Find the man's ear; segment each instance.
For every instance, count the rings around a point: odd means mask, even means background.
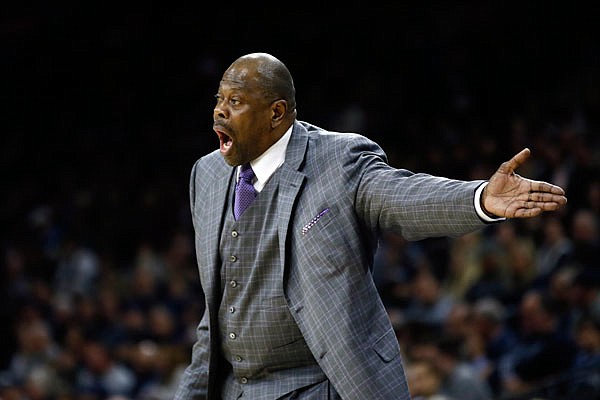
[[[273,102],[271,107],[272,113],[271,121],[272,129],[279,125],[283,121],[285,116],[287,112],[288,105],[286,100],[281,99]]]

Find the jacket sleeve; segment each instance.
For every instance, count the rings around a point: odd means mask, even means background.
[[[191,361],[182,376],[175,396],[175,400],[201,400],[207,398],[209,361],[210,351],[209,319],[207,308],[197,328],[197,340],[193,347]],[[198,168],[198,162],[196,162],[192,169],[190,181],[190,209],[193,216],[195,208],[195,203],[196,171]],[[193,222],[196,219],[192,218]]]
[[[205,311],[204,315],[197,329],[197,340],[193,347],[192,354],[192,358],[190,363],[182,375],[174,400],[202,400],[207,399],[208,379],[208,372],[210,349],[208,315],[208,311]]]
[[[345,167],[346,171],[358,171],[355,178],[355,197],[354,202],[357,213],[368,226],[379,231],[391,231],[401,234],[408,240],[417,240],[429,237],[444,236],[459,236],[486,226],[477,215],[474,204],[475,190],[483,181],[460,181],[391,167],[387,162],[385,154],[378,145],[368,139],[359,137],[349,143],[347,162],[354,165]]]

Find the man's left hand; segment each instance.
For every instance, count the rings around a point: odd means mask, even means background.
[[[503,163],[491,177],[488,184],[483,191],[481,199],[481,204],[485,212],[496,217],[515,218],[525,218],[537,216],[545,211],[554,211],[565,205],[567,201],[564,190],[560,187],[543,181],[536,181],[524,178],[515,173],[516,169],[524,163],[530,156],[530,150],[526,148],[509,160]]]

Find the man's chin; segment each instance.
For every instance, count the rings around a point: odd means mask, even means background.
[[[227,164],[233,167],[239,166],[243,163],[239,161],[238,157],[228,154],[224,154],[222,153],[223,158]]]

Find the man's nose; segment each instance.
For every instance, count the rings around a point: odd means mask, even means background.
[[[216,105],[213,111],[213,119],[215,120],[219,119],[223,119],[227,118],[228,113],[227,112],[225,108],[226,107],[223,107],[221,103],[220,103]]]

